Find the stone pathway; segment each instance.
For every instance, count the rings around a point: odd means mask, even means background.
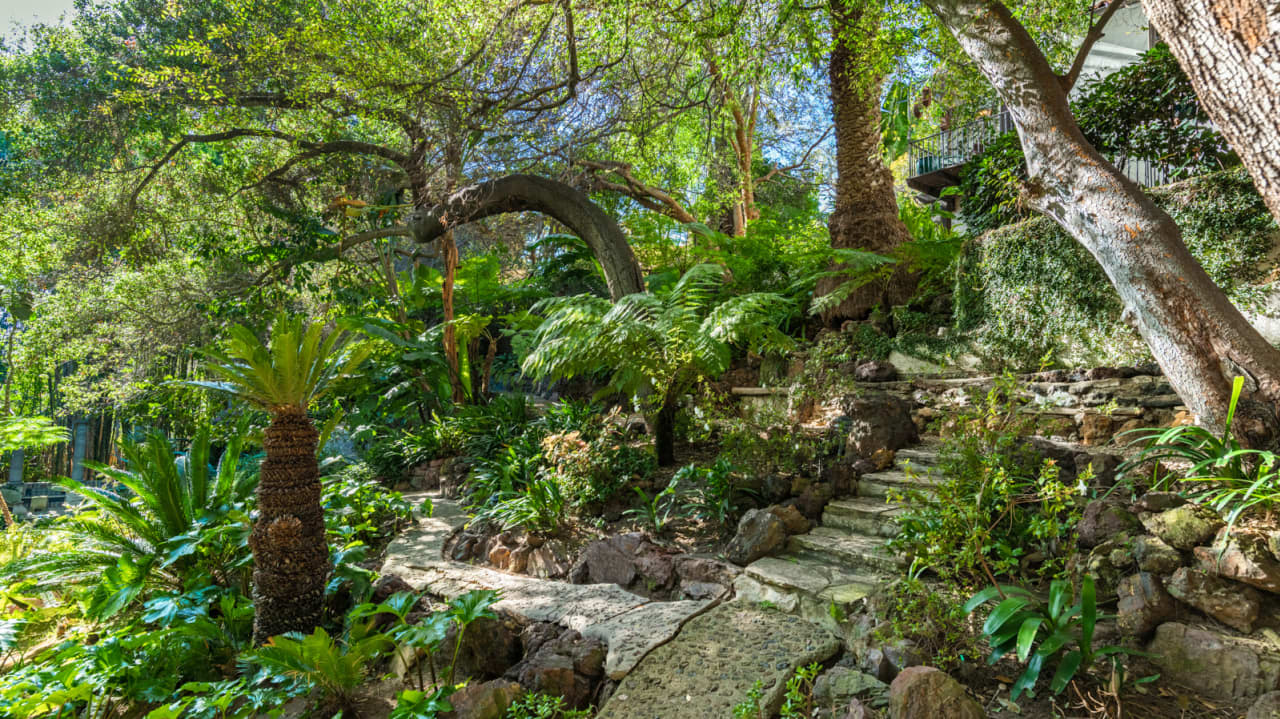
[[[658,602],[628,592],[613,584],[577,585],[513,574],[445,559],[443,552],[445,541],[468,520],[458,503],[426,494],[404,495],[414,505],[430,496],[436,509],[433,517],[420,519],[414,528],[400,535],[388,547],[381,573],[398,575],[416,589],[424,590],[449,599],[473,590],[498,590],[503,598],[494,607],[529,622],[553,622],[604,642],[607,647],[605,670],[611,679],[622,679],[647,653],[672,638],[687,621],[714,604],[709,601]]]
[[[831,501],[824,510],[822,524],[807,534],[790,537],[786,553],[761,559],[749,565],[735,584],[735,593],[739,600],[768,603],[786,612],[797,614],[834,631],[839,629],[831,610],[832,605],[842,609],[867,597],[884,584],[897,580],[898,574],[908,563],[907,559],[891,553],[884,544],[899,531],[893,518],[901,512],[901,506],[886,501],[888,494],[911,488],[927,489],[937,480],[930,474],[939,459],[936,444],[924,444],[897,451],[894,468],[864,476],[858,481],[857,497]]]
[[[842,643],[829,632],[798,617],[738,602],[720,605],[689,621],[674,640],[656,648],[623,680],[601,710],[596,719],[695,719],[732,717],[732,708],[745,699],[757,680],[761,682],[767,715],[777,712],[785,692],[785,684],[797,667],[829,659],[839,651]]]

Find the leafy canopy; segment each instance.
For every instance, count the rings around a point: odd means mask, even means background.
[[[247,326],[232,326],[224,349],[207,351],[213,373],[224,378],[222,382],[194,382],[190,384],[226,392],[275,414],[292,411],[305,412],[311,403],[324,395],[335,380],[351,372],[367,355],[367,349],[361,345],[351,345],[349,334],[341,329],[325,333],[324,323],[282,313],[274,321],[269,340],[265,345]]]

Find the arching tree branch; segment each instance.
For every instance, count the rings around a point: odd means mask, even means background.
[[[450,228],[499,214],[530,211],[547,215],[563,224],[585,241],[602,266],[610,293],[615,300],[623,296],[644,291],[643,273],[619,225],[579,190],[565,183],[534,175],[514,174],[462,188],[437,206],[416,208],[405,220],[416,241],[424,243],[438,239]]]

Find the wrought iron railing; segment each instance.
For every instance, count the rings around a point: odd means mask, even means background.
[[[1016,129],[1008,111],[992,111],[987,115],[960,126],[925,137],[911,140],[908,149],[909,177],[917,177],[942,170],[959,167],[981,154],[997,138]],[[1119,157],[1112,159],[1120,170],[1133,181],[1144,187],[1153,187],[1167,184],[1177,179],[1168,168],[1148,161]]]
[[[991,113],[968,123],[926,137],[910,140],[908,152],[909,173],[913,177],[924,175],[944,169],[957,167],[980,154],[998,137],[1015,129],[1008,111]]]

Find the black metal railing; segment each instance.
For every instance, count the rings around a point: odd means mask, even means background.
[[[915,177],[962,165],[983,152],[992,141],[1004,134],[1016,130],[1008,111],[994,112],[965,124],[925,137],[911,140],[908,149],[909,176]]]
[[[908,149],[909,177],[918,177],[942,170],[959,167],[981,154],[997,138],[1016,129],[1008,111],[993,111],[987,115],[960,126],[925,137],[911,140]],[[1120,157],[1110,158],[1126,177],[1144,187],[1155,187],[1167,184],[1177,179],[1167,167],[1146,161]]]

